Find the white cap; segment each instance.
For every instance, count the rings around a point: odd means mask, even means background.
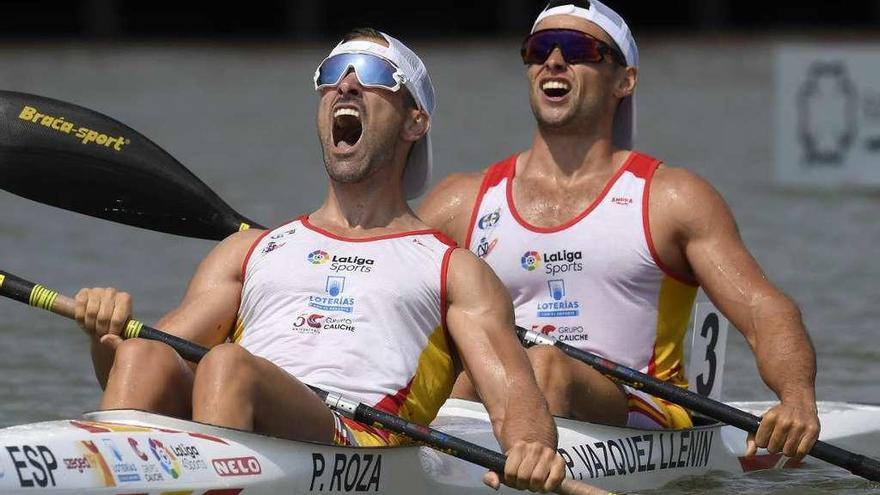
[[[430,119],[435,107],[435,92],[425,65],[418,56],[401,42],[385,33],[381,33],[388,43],[389,47],[364,39],[359,39],[340,43],[333,49],[328,57],[343,53],[366,53],[376,55],[393,63],[404,75],[403,83],[414,99],[419,108],[425,112]],[[404,173],[403,184],[407,200],[415,199],[424,193],[431,179],[432,169],[432,149],[430,131],[414,143],[410,151]]]
[[[539,14],[530,32],[535,33],[538,24],[545,18],[556,15],[568,15],[581,18],[596,24],[610,36],[621,50],[628,66],[639,67],[639,54],[637,46],[628,26],[622,17],[609,7],[597,0],[586,0],[587,8],[569,4],[548,7]],[[613,122],[613,141],[616,146],[626,149],[632,149],[634,144],[636,121],[635,94],[623,99],[619,105]]]

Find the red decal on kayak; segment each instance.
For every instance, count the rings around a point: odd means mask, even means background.
[[[193,437],[207,440],[212,441],[226,445],[229,445],[224,439],[217,437],[201,433],[190,432],[189,435]]]
[[[112,430],[106,427],[90,423],[85,423],[75,420],[69,420],[70,424],[74,426],[85,430],[91,433],[108,433],[112,431]]]
[[[782,454],[763,454],[749,457],[741,456],[739,459],[743,471],[751,471],[769,469],[774,469],[777,465],[782,457]],[[782,468],[792,468],[800,466],[801,462],[788,458]]]
[[[112,487],[116,485],[114,479],[112,471],[99,450],[93,441],[81,441],[80,443],[83,447],[85,451],[85,454],[90,464],[98,467],[102,476],[103,482],[106,487]]]

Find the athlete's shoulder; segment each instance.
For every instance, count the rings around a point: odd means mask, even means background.
[[[234,251],[246,250],[268,231],[261,229],[249,229],[234,233],[228,236],[215,247],[215,250],[228,251]]]
[[[672,166],[662,163],[655,172],[653,177],[651,195],[655,197],[661,195],[678,203],[713,199],[716,197],[720,200],[720,194],[709,181],[687,168]]]
[[[455,173],[448,176],[441,180],[428,194],[422,204],[431,203],[441,203],[455,198],[459,203],[463,199],[472,196],[476,196],[482,181],[485,171],[479,172],[471,172]]]
[[[515,155],[491,165],[478,172],[467,172],[451,174],[440,181],[430,192],[422,203],[419,212],[430,215],[437,209],[464,207],[469,213],[477,199],[484,182],[495,181],[496,177],[506,176],[509,172],[511,164],[515,164]]]
[[[655,172],[650,191],[650,207],[653,215],[661,215],[686,228],[700,228],[708,223],[715,222],[733,220],[729,207],[720,193],[710,182],[696,173],[685,168],[670,166],[663,164]]]
[[[454,240],[460,245],[464,245],[471,215],[479,196],[482,186],[488,174],[492,174],[499,164],[495,164],[479,172],[454,173],[441,180],[429,193],[421,203],[418,209],[418,216],[430,226],[439,230]]]

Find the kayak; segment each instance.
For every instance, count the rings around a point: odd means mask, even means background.
[[[0,429],[0,493],[127,493],[163,493],[213,495],[260,494],[375,493],[490,494],[481,481],[484,469],[426,447],[366,448],[341,447],[281,439],[134,410],[88,412],[80,418],[29,424]],[[704,421],[690,429],[662,431],[615,427],[558,418],[559,450],[566,463],[569,476],[612,491],[630,491],[657,488],[670,482],[715,471],[738,473],[759,469],[796,467],[794,461],[764,452],[744,459],[745,433],[730,426]],[[880,406],[837,402],[819,402],[823,440],[862,449],[880,438]],[[485,409],[480,403],[451,399],[446,402],[432,426],[440,431],[498,450]],[[770,406],[770,402],[737,402],[730,405],[759,414]],[[820,463],[807,457],[805,463]],[[516,492],[504,487],[501,492]]]

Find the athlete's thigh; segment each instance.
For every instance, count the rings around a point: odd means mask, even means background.
[[[625,425],[628,417],[627,397],[623,389],[606,376],[586,364],[569,357],[568,369],[570,373],[571,385],[571,414],[574,419],[597,422],[615,425]]]
[[[278,437],[331,443],[334,437],[335,425],[333,414],[315,393],[299,380],[268,360],[254,356],[254,362],[260,376],[255,385],[254,408],[254,425],[256,431]]]

